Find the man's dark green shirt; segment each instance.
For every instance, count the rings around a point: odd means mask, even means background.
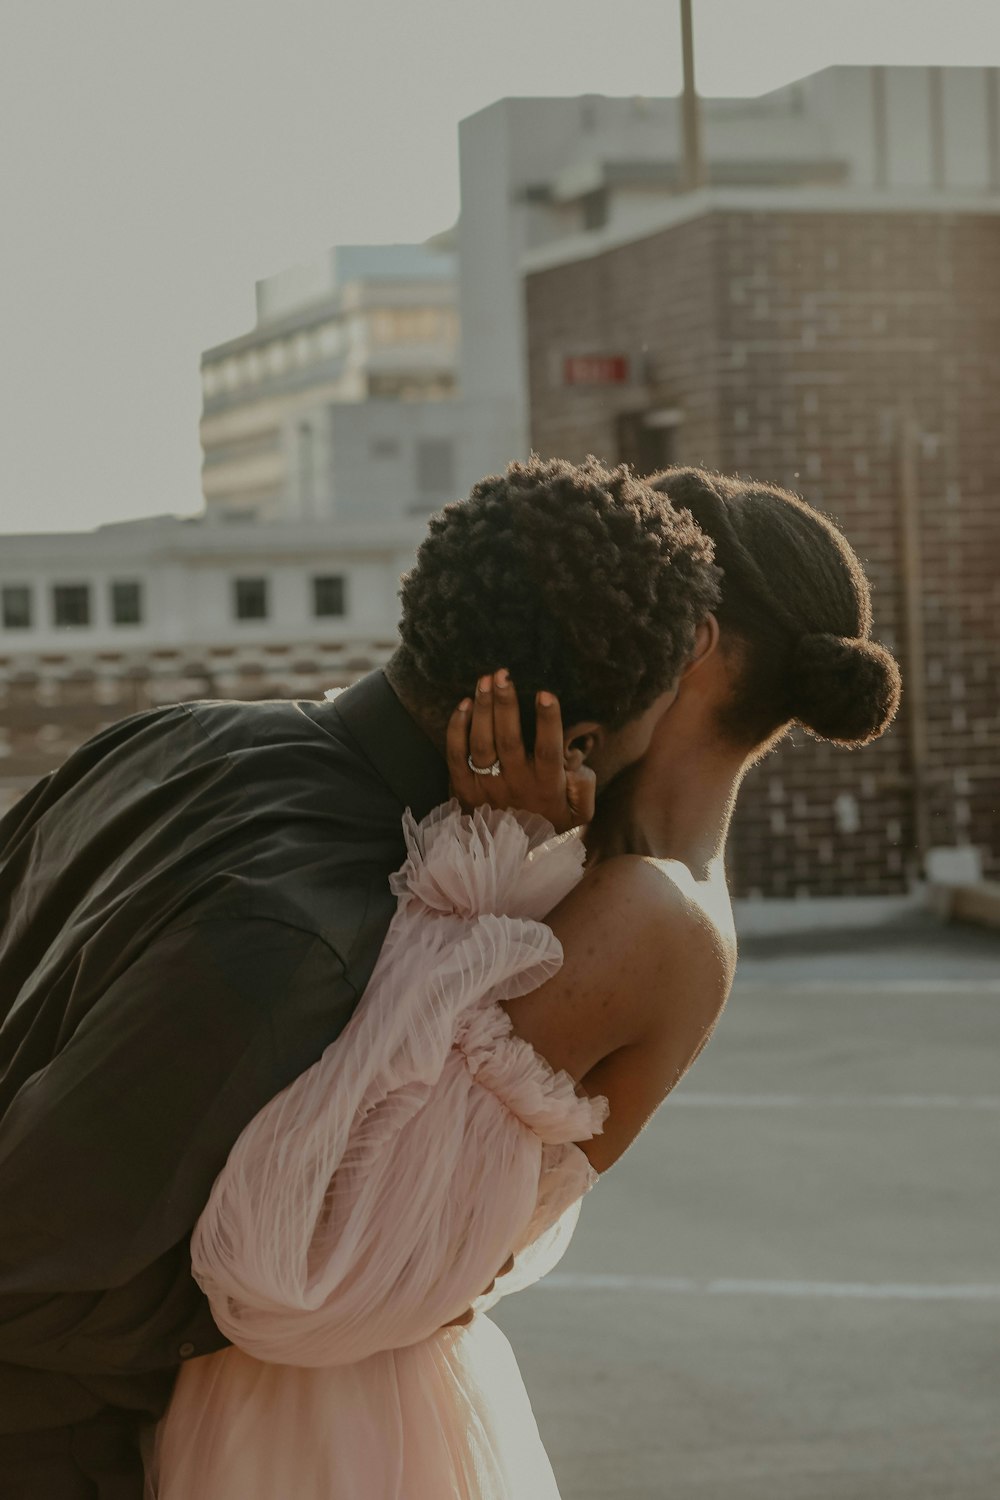
[[[312,1064],[345,1027],[370,975],[394,909],[387,878],[405,859],[400,820],[407,805],[419,819],[448,796],[446,764],[377,671],[331,702],[198,702],[139,713],[97,734],[0,821],[0,1434],[59,1428],[126,1411],[155,1418],[165,1408],[180,1361],[224,1346],[190,1270],[189,1237],[217,1174],[241,1130],[269,1099]]]

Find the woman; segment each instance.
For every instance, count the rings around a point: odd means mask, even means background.
[[[233,1347],[185,1366],[161,1429],[150,1489],[162,1500],[442,1500],[555,1500],[558,1494],[509,1345],[484,1312],[502,1296],[540,1278],[565,1252],[584,1194],[629,1145],[711,1036],[731,983],[736,948],[723,868],[726,835],[742,776],[795,722],[836,744],[864,744],[884,731],[898,703],[899,677],[891,656],[872,641],[869,590],[858,560],[833,525],[786,492],[689,470],[668,472],[655,482],[711,536],[723,575],[723,605],[699,627],[695,649],[644,761],[611,786],[585,836],[556,836],[541,819],[482,804],[502,781],[469,768],[523,763],[510,680],[501,672],[455,713],[448,739],[455,791],[478,810],[470,818],[453,803],[407,829],[410,857],[394,882],[400,905],[369,988],[348,1028],[320,1061],[254,1119],[231,1154],[192,1240],[194,1271]],[[503,1261],[500,1282],[475,1295]]]

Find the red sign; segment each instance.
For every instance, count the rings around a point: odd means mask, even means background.
[[[627,355],[612,355],[577,355],[565,357],[563,367],[563,377],[565,385],[617,385],[629,383],[629,359]]]

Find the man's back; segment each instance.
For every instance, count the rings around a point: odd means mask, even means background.
[[[186,704],[132,717],[91,740],[0,822],[0,1249],[0,1434],[54,1428],[133,1411],[149,1418],[164,1409],[179,1361],[222,1345],[189,1269],[189,1232],[238,1133],[263,1104],[315,1060],[346,1024],[370,974],[394,908],[386,877],[403,859],[400,813],[408,802],[419,816],[448,794],[444,763],[376,672],[332,703]]]

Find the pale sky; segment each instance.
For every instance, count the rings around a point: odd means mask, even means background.
[[[3,0],[0,63],[0,531],[86,529],[109,520],[199,509],[199,352],[253,326],[253,281],[344,242],[418,241],[454,222],[457,214],[457,122],[506,95],[668,95],[680,87],[678,6],[667,0],[278,0]],[[1000,64],[1000,4],[984,0],[695,0],[699,89],[710,96],[757,94],[834,63]]]

